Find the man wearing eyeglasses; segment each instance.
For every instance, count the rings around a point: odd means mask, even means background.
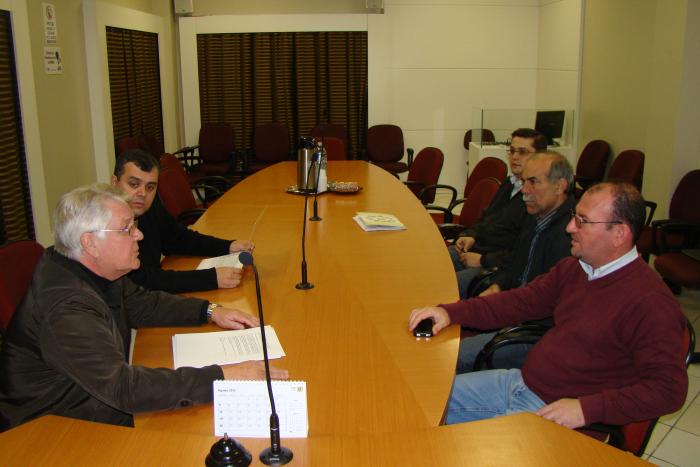
[[[532,154],[547,150],[547,138],[533,129],[521,128],[511,133],[511,144],[508,150],[510,174],[498,190],[491,203],[484,211],[480,220],[475,224],[461,233],[454,246],[448,248],[456,272],[461,298],[467,298],[469,285],[474,277],[478,274],[482,267],[492,267],[502,265],[505,257],[511,248],[525,220],[527,214],[520,190],[522,186],[521,175],[524,163]]]
[[[239,310],[215,306],[204,300],[149,291],[137,286],[124,275],[139,267],[138,242],[143,236],[135,225],[133,212],[120,193],[107,185],[75,189],[62,197],[54,213],[55,247],[49,248],[37,266],[31,286],[11,321],[0,356],[0,411],[13,427],[47,413],[111,424],[133,426],[132,413],[179,408],[210,401],[212,397],[212,381],[219,379],[265,379],[263,362],[246,362],[235,365],[212,365],[201,368],[155,369],[129,365],[130,328],[145,326],[192,326],[211,322],[223,328],[240,329],[259,325],[257,319]],[[276,369],[272,372],[277,379],[287,377],[287,371]]]
[[[610,182],[595,185],[585,192],[567,227],[571,237],[572,257],[562,260],[553,269],[521,288],[450,304],[413,310],[409,319],[409,330],[426,318],[434,320],[433,332],[437,333],[452,323],[482,329],[492,329],[553,315],[554,325],[530,351],[522,369],[482,371],[457,375],[448,404],[446,422],[450,424],[527,411],[569,428],[577,428],[594,423],[622,424],[656,418],[682,407],[688,386],[683,338],[687,322],[669,289],[637,253],[635,243],[644,223],[645,211],[644,200],[633,185],[622,182]]]
[[[573,193],[574,181],[573,169],[564,156],[555,152],[533,154],[525,163],[522,172],[523,186],[521,191],[528,215],[516,240],[511,254],[497,271],[484,279],[491,285],[479,295],[483,296],[523,286],[552,268],[562,259],[570,255],[571,241],[566,229],[571,217],[570,213],[575,204]],[[496,332],[486,332],[461,339],[457,368],[457,373],[471,372],[475,361],[480,351],[494,336]],[[497,368],[512,368],[521,366],[531,345],[519,344],[502,348],[494,357],[494,363]]]
[[[173,293],[210,290],[220,288],[232,288],[238,286],[242,278],[241,268],[223,267],[184,271],[165,270],[160,267],[162,255],[178,254],[200,256],[220,256],[235,252],[252,250],[254,246],[251,242],[226,240],[203,234],[187,228],[175,220],[166,210],[156,195],[160,169],[158,161],[149,154],[139,150],[130,150],[118,156],[111,182],[129,197],[128,201],[137,219],[138,224],[145,237],[140,242],[140,254],[141,266],[129,274],[130,278],[136,283],[150,290],[161,290]]]

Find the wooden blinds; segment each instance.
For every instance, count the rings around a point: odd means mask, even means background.
[[[0,10],[0,110],[0,179],[0,243],[13,240],[28,239],[35,239],[24,146],[19,99],[16,75],[10,11]]]
[[[239,148],[251,148],[255,126],[273,121],[289,126],[291,147],[295,147],[299,136],[309,136],[312,129],[321,122],[345,125],[350,138],[348,154],[357,154],[358,149],[363,148],[367,126],[367,32],[295,32],[283,33],[198,34],[197,38],[201,123],[227,123],[233,126]]]
[[[148,135],[156,140],[162,145],[163,137],[161,97],[159,66],[158,34],[112,27],[107,27],[106,31],[113,132],[115,140],[128,136]]]

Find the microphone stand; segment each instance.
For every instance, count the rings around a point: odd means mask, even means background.
[[[304,191],[304,209],[302,233],[302,252],[301,275],[301,281],[294,286],[300,290],[307,290],[312,288],[315,286],[307,280],[307,267],[305,249],[306,225],[307,221],[308,205],[309,192],[308,191],[308,182],[313,165],[315,162],[312,158],[312,161],[307,172],[306,184],[306,188]],[[318,189],[318,178],[317,176],[316,185],[316,192]],[[320,162],[318,162],[318,163],[320,167]]]
[[[261,293],[258,271],[251,254],[246,251],[247,255],[242,253],[239,258],[243,264],[250,264],[253,269],[255,280],[261,336],[268,393],[271,408],[270,423],[270,432],[271,446],[263,450],[259,457],[261,462],[266,465],[277,466],[289,463],[293,457],[293,452],[288,448],[281,446],[279,423],[279,418],[276,412],[274,397],[272,389],[267,348]]]
[[[323,146],[321,148],[318,152],[319,157],[318,159],[317,166],[316,183],[314,195],[313,212],[313,216],[308,220],[315,221],[321,221],[322,219],[318,214],[318,207],[317,200],[319,192],[319,186],[320,174],[322,166]]]

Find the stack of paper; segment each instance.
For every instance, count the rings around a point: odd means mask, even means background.
[[[175,334],[172,339],[174,363],[176,369],[184,366],[199,367],[215,364],[233,364],[251,360],[263,360],[263,354],[260,329],[256,327],[242,330],[237,330],[201,333]],[[280,358],[285,355],[274,329],[269,325],[264,327],[268,348],[268,355],[270,359]]]
[[[243,268],[243,264],[239,261],[239,252],[234,253],[217,257],[209,258],[202,260],[196,269],[206,269],[218,267],[222,267]]]
[[[390,214],[369,212],[357,212],[357,215],[353,217],[353,218],[363,230],[368,231],[393,230],[403,230],[407,228],[394,216]]]

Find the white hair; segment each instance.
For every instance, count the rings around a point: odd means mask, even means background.
[[[127,205],[126,198],[119,190],[107,184],[96,184],[88,186],[79,187],[63,195],[56,206],[53,216],[55,233],[54,238],[56,251],[77,261],[81,257],[82,249],[80,242],[80,238],[83,233],[105,229],[110,220],[113,212],[106,206],[106,201],[110,200]],[[97,232],[99,236],[104,237],[104,232]]]

